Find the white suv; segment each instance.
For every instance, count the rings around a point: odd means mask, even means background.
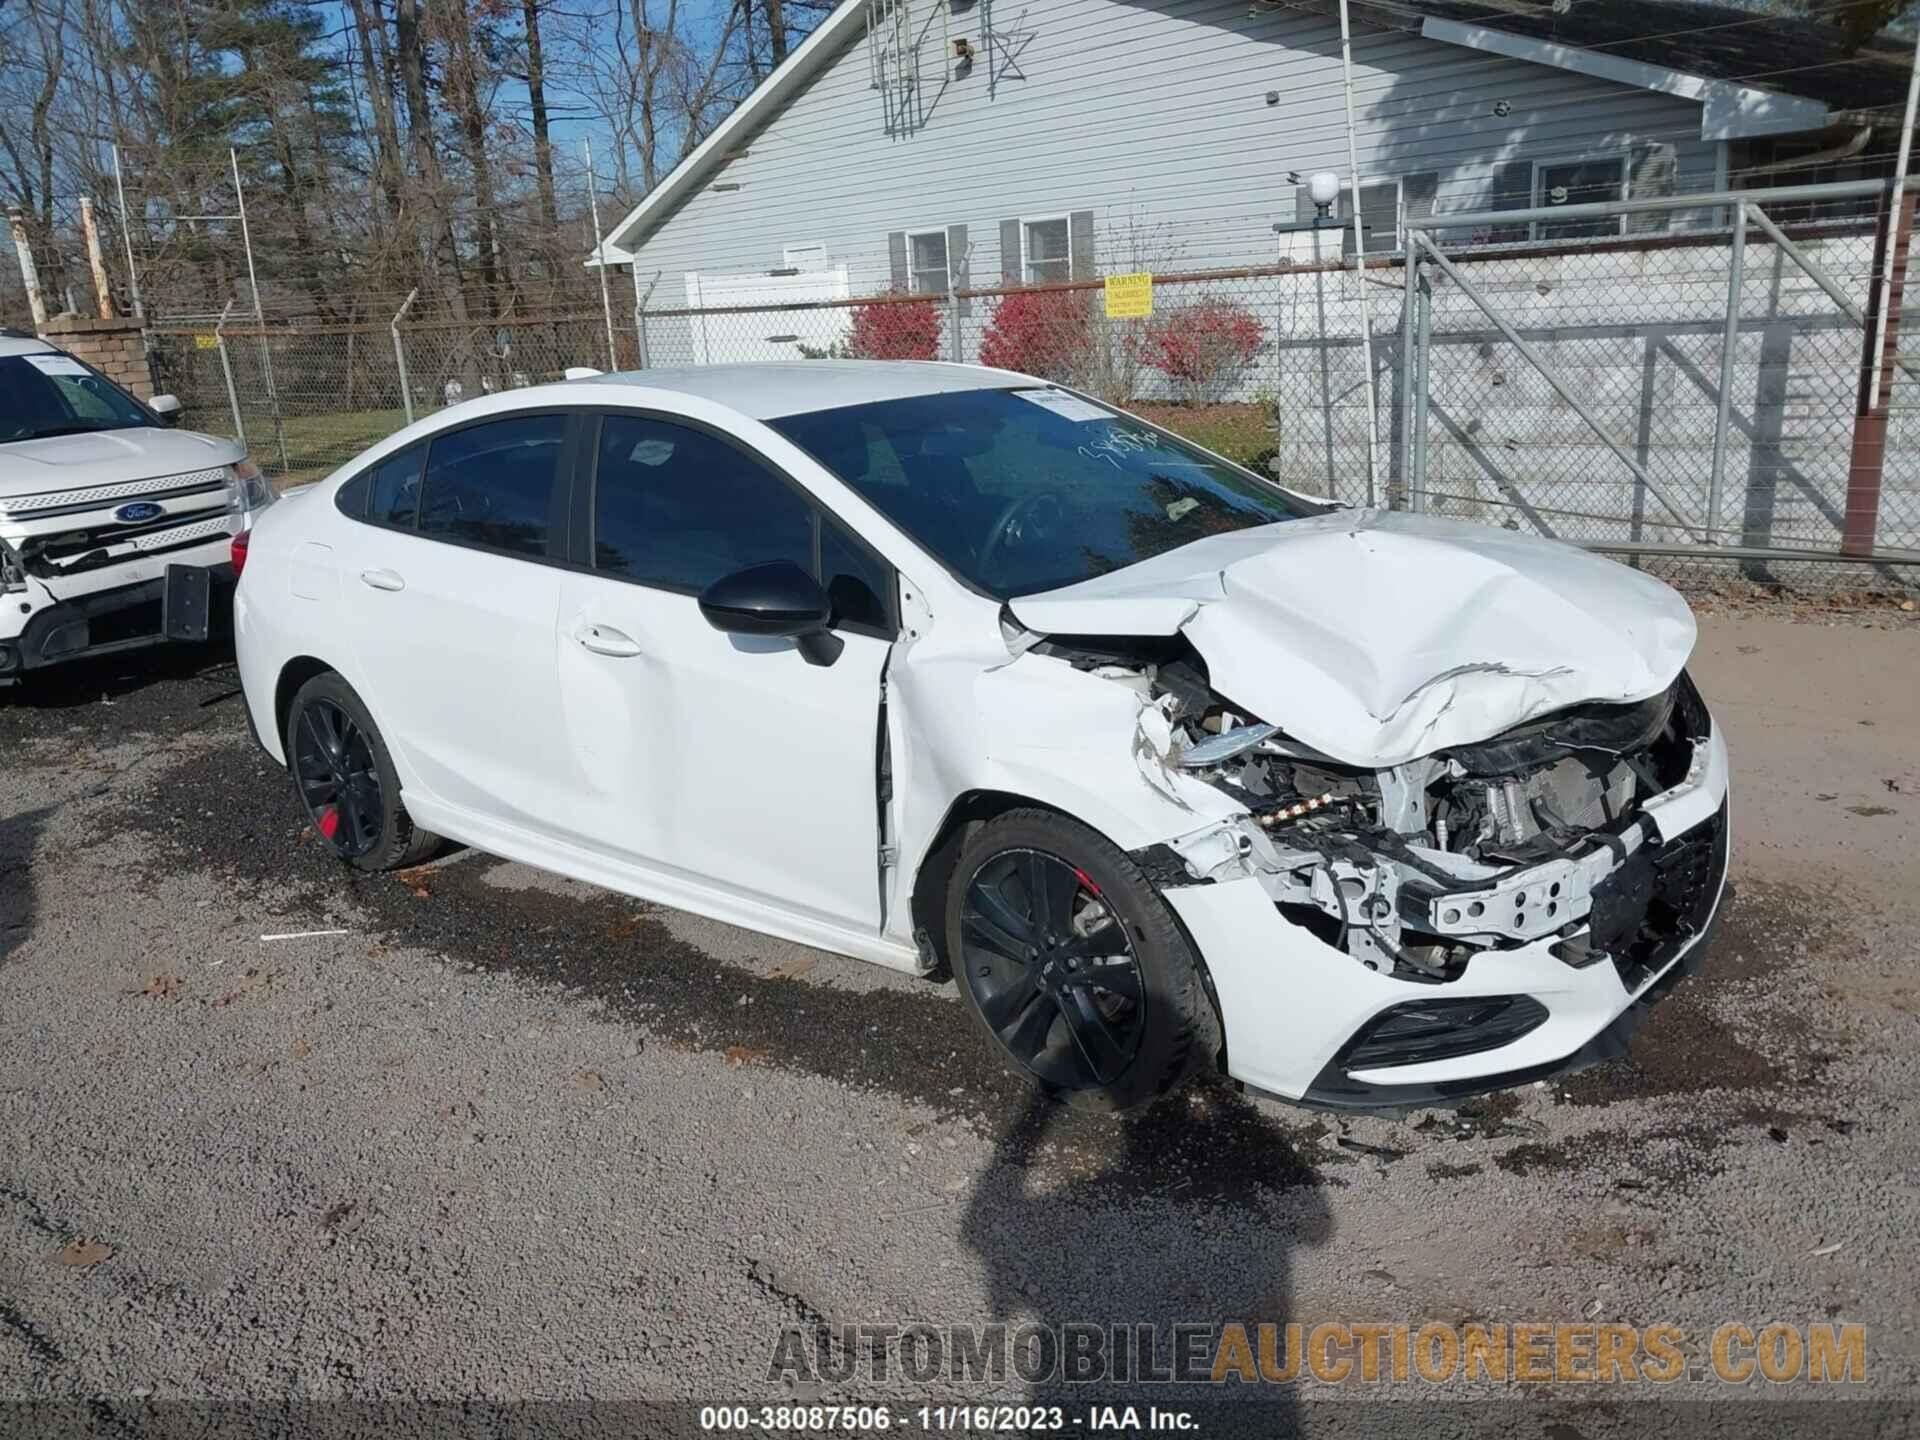
[[[0,687],[37,668],[82,656],[207,636],[214,581],[231,583],[230,542],[274,496],[236,441],[170,429],[180,404],[169,395],[144,405],[87,364],[34,337],[0,329]]]

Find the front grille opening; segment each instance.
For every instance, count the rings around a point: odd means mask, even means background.
[[[1529,995],[1421,999],[1403,1002],[1377,1014],[1344,1048],[1336,1063],[1348,1071],[1437,1061],[1499,1048],[1531,1032],[1548,1019],[1548,1010]]]

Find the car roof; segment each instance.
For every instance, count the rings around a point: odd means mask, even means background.
[[[17,331],[0,328],[0,357],[53,352],[57,348],[34,336]]]
[[[811,361],[728,364],[683,368],[651,369],[586,377],[561,384],[623,384],[699,397],[761,421],[801,413],[940,393],[1044,384],[1027,375],[983,367],[921,361],[815,360]]]

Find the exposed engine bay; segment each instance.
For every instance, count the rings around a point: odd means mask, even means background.
[[[1491,738],[1377,770],[1355,768],[1304,745],[1211,690],[1201,660],[1174,640],[1149,660],[1131,644],[1050,640],[1039,647],[1142,694],[1141,769],[1179,772],[1212,784],[1246,807],[1244,819],[1183,838],[1162,859],[1188,872],[1160,878],[1182,884],[1249,874],[1261,880],[1283,915],[1373,970],[1416,982],[1457,979],[1476,952],[1556,939],[1554,955],[1574,967],[1610,958],[1625,971],[1658,941],[1690,934],[1693,876],[1662,873],[1690,857],[1665,855],[1643,803],[1684,781],[1708,720],[1684,672],[1666,691],[1636,703],[1579,705],[1535,719]]]

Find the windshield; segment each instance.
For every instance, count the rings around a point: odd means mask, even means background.
[[[1317,514],[1319,508],[1136,419],[1059,390],[1039,388],[951,392],[792,415],[767,423],[802,447],[973,587],[1001,599],[1052,589],[1116,570],[1211,535]]]
[[[98,373],[66,354],[48,352],[0,357],[0,444],[87,432],[155,425],[153,417],[134,399]]]

